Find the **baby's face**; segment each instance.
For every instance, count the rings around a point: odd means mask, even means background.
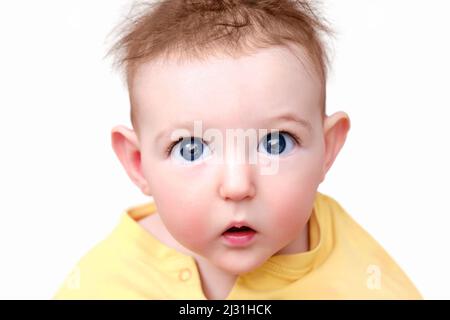
[[[324,132],[320,106],[321,98],[321,84],[311,66],[304,58],[304,65],[286,48],[273,47],[235,60],[228,58],[212,58],[203,62],[193,62],[179,65],[175,63],[165,64],[148,63],[139,68],[132,87],[132,103],[139,108],[139,149],[141,153],[141,187],[144,193],[153,196],[160,216],[167,229],[180,244],[204,257],[217,266],[234,274],[245,273],[259,266],[276,253],[294,253],[302,250],[300,240],[312,211],[315,194],[326,172]],[[231,244],[222,235],[232,221],[244,221],[256,231],[251,241],[240,246]],[[259,135],[257,141],[246,142],[245,148],[226,140],[226,129],[256,130],[265,128],[267,133]],[[223,145],[213,143],[209,137],[201,136],[210,128],[224,138]],[[194,121],[200,121],[202,128],[200,136],[194,134]],[[171,144],[181,136],[190,139],[178,143],[166,154]],[[267,168],[269,163],[276,172],[263,174],[262,169]],[[237,154],[246,154],[244,161],[237,161]],[[280,132],[278,137],[267,136],[271,132]],[[185,128],[185,134],[178,135],[180,128]],[[302,119],[303,123],[292,119]]]

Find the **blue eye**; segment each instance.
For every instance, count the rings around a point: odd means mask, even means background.
[[[195,137],[183,137],[175,141],[167,148],[166,153],[168,155],[174,154],[175,160],[187,163],[193,163],[202,157],[204,158],[210,155],[210,149],[202,139]],[[266,153],[270,155],[280,155],[287,149],[290,151],[296,144],[300,144],[300,141],[298,137],[285,131],[276,131],[268,134],[263,138],[261,143],[264,148]],[[258,151],[260,150],[260,146],[258,146]]]
[[[194,137],[185,138],[181,138],[177,141],[176,141],[170,146],[168,150],[169,155],[173,150],[175,159],[182,162],[186,162],[191,163],[196,161],[202,157],[205,157],[209,155],[209,148],[200,138]],[[181,158],[178,157],[181,156]]]
[[[296,145],[297,139],[293,137],[287,132],[281,131],[276,132],[267,134],[263,139],[262,145],[269,155],[279,155],[283,153],[288,148],[288,152]],[[285,137],[288,137],[287,141]],[[259,152],[259,145],[258,150]]]

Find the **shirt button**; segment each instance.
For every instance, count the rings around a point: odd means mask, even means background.
[[[191,277],[191,272],[189,268],[183,268],[185,269],[181,269],[179,273],[179,279],[182,281],[186,281],[190,279]]]

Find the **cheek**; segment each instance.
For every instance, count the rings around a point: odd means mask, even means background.
[[[313,165],[305,165],[300,168],[297,164],[291,167],[285,166],[283,170],[277,175],[270,178],[272,182],[264,184],[272,186],[265,192],[265,202],[268,208],[269,220],[269,228],[275,228],[283,232],[273,233],[283,237],[290,237],[293,233],[297,233],[302,229],[309,219],[313,206],[315,197],[320,180],[320,171]]]
[[[157,181],[159,182],[152,186],[152,195],[155,201],[159,213],[168,230],[176,240],[192,248],[199,245],[207,235],[211,227],[208,221],[209,203],[211,198],[208,193],[210,186],[206,183],[212,179],[206,180],[200,176],[202,171],[194,167],[191,171],[184,168],[178,172],[172,168],[171,170],[166,170],[162,169],[154,169],[148,181]]]
[[[164,191],[165,188],[161,188],[154,196],[157,207],[162,219],[170,233],[180,242],[194,242],[197,240],[201,241],[203,235],[207,235],[208,227],[207,219],[208,215],[207,201],[193,192],[192,190],[181,188],[175,194],[177,196],[166,196],[170,192],[177,191],[172,188],[168,188]]]
[[[302,229],[309,219],[313,206],[315,192],[311,190],[293,190],[286,189],[284,194],[276,199],[275,198],[271,204],[270,217],[270,227],[280,231],[276,233],[283,237],[289,237],[293,233],[298,233],[300,229]]]

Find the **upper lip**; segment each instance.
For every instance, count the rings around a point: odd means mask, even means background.
[[[242,227],[246,227],[250,228],[255,231],[256,231],[250,224],[245,221],[233,221],[226,227],[224,232],[225,232],[229,229],[233,227],[239,228]]]

